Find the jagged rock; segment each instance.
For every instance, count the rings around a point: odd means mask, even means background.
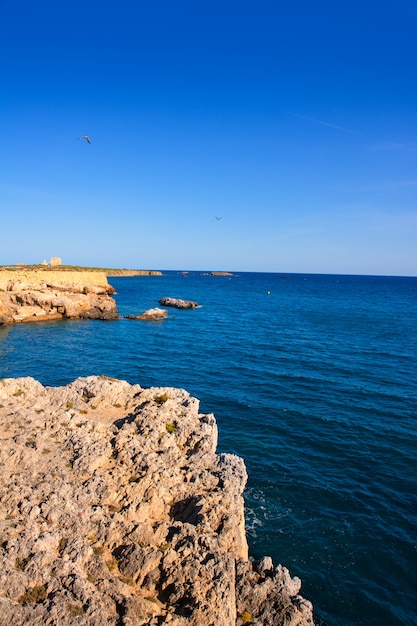
[[[60,388],[45,387],[32,378],[0,380],[0,538],[0,623],[12,626],[61,625],[161,626],[232,626],[248,623],[267,626],[304,626],[313,624],[311,604],[298,595],[301,583],[282,566],[274,567],[270,557],[253,564],[248,559],[242,494],[247,478],[243,460],[231,454],[216,454],[217,428],[213,415],[199,414],[199,402],[182,389],[162,388],[145,389],[122,381],[92,375]]]
[[[7,303],[2,297],[2,295],[0,292],[0,325],[9,324],[13,323],[13,312],[11,308]]]
[[[125,317],[127,319],[131,319],[149,321],[159,321],[164,319],[168,317],[168,313],[166,310],[158,308],[152,308],[139,315],[135,315],[131,314]]]
[[[196,302],[180,299],[169,297],[164,297],[159,300],[159,304],[163,306],[176,307],[174,308],[185,309],[198,308],[199,304]]]

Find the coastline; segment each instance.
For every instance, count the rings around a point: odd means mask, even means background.
[[[38,277],[42,276],[47,277],[51,275],[74,275],[86,273],[95,275],[102,274],[106,276],[163,276],[162,272],[158,270],[153,270],[114,268],[88,267],[79,266],[61,265],[47,266],[41,265],[21,265],[17,266],[0,266],[0,289],[4,289],[3,285],[9,280],[15,280],[25,275],[29,281],[31,276]],[[34,278],[33,280],[40,280],[40,278]]]
[[[177,271],[160,278],[110,279],[121,315],[147,309],[164,293],[194,298],[205,305],[195,313],[168,311],[170,319],[162,324],[108,324],[84,321],[2,327],[1,377],[32,376],[46,385],[64,385],[80,376],[102,373],[150,387],[162,384],[187,389],[199,398],[205,411],[213,411],[219,424],[221,451],[232,451],[245,459],[250,478],[245,494],[246,522],[251,555],[257,559],[268,553],[275,563],[283,563],[303,581],[304,596],[313,601],[318,620],[337,625],[359,622],[394,624],[400,611],[410,620],[414,614],[415,582],[407,576],[414,562],[412,537],[407,537],[407,521],[417,518],[406,493],[416,461],[408,415],[412,414],[417,378],[412,359],[403,358],[415,353],[415,279],[300,275],[283,281],[279,275],[242,274],[237,280],[209,279],[196,272],[186,281]],[[385,476],[383,458],[392,469],[391,476]],[[356,513],[365,509],[371,514],[358,518]],[[374,449],[377,457],[368,457],[367,449]],[[402,499],[401,511],[395,504]]]

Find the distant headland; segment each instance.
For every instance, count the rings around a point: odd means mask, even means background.
[[[52,257],[49,263],[45,260],[39,264],[28,264],[18,263],[10,265],[6,265],[0,266],[0,281],[1,279],[1,273],[6,271],[17,272],[67,272],[101,272],[108,276],[162,276],[162,271],[156,270],[114,268],[92,267],[76,266],[63,264],[59,257]]]
[[[69,265],[63,263],[61,257],[51,257],[49,263],[45,258],[42,263],[34,264],[17,263],[8,265],[0,265],[0,290],[5,288],[1,286],[3,272],[52,272],[102,272],[106,277],[139,276],[164,276],[161,270],[115,268],[109,268],[105,267]],[[207,276],[232,277],[237,274],[227,271],[213,271],[207,272],[203,271],[200,275]],[[180,271],[183,276],[189,275],[190,271]]]

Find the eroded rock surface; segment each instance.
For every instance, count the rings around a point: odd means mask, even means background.
[[[247,478],[243,460],[231,454],[216,454],[217,428],[213,415],[199,414],[199,402],[182,389],[146,388],[103,377],[86,377],[60,388],[45,387],[32,378],[0,380],[0,611],[0,623],[12,626],[32,625],[151,626],[165,624],[175,626],[296,625],[313,625],[311,604],[299,595],[300,581],[266,557],[256,565],[249,562],[244,525],[244,508],[242,494]]]
[[[0,324],[10,324],[22,322],[45,321],[68,318],[100,319],[107,320],[117,319],[119,316],[115,300],[109,295],[115,291],[105,280],[105,284],[96,284],[88,282],[89,276],[86,272],[86,283],[55,283],[48,280],[43,281],[39,280],[33,281],[9,280],[5,287],[5,291],[0,291]]]

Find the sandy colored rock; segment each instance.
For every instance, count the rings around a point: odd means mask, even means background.
[[[6,288],[0,292],[0,324],[42,321],[70,318],[99,319],[108,320],[115,319],[119,317],[115,300],[109,294],[114,292],[113,286],[108,285],[106,275],[98,272],[44,272],[40,271],[26,272],[15,271],[11,272],[1,271],[0,276],[0,281]],[[7,283],[2,279],[10,274]],[[76,282],[65,282],[74,278]]]
[[[248,477],[242,459],[230,454],[216,454],[217,428],[213,414],[199,414],[199,402],[182,389],[146,388],[103,377],[86,377],[60,388],[45,387],[32,378],[0,380],[0,537],[0,623],[12,626],[30,625],[149,626],[157,625],[230,626],[244,623],[291,626],[313,624],[311,604],[299,596],[300,582],[282,566],[274,567],[269,557],[253,565],[248,559],[242,494]]]
[[[10,281],[17,281],[28,284],[32,286],[49,284],[60,285],[100,285],[104,287],[108,286],[107,276],[104,271],[83,271],[69,270],[65,271],[59,270],[52,270],[47,268],[37,269],[21,269],[9,270],[0,268],[0,290],[5,291]]]

